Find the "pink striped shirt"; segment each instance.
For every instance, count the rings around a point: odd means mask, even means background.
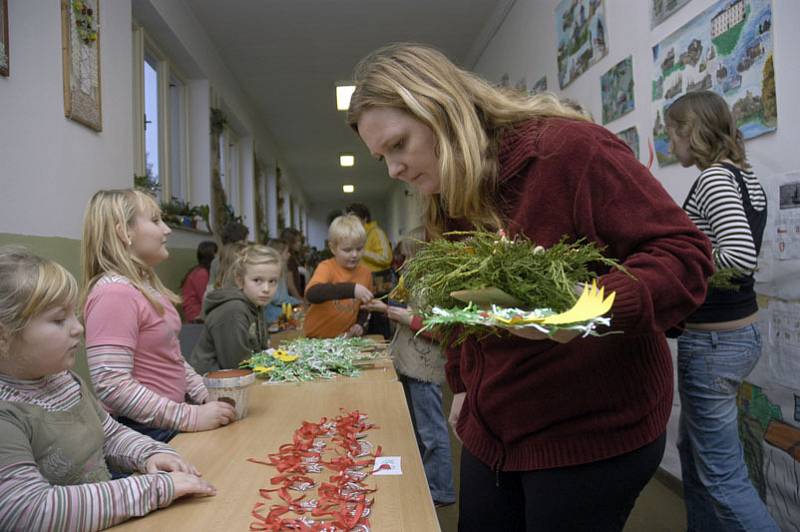
[[[149,426],[189,431],[196,425],[197,407],[183,402],[186,394],[197,404],[205,403],[208,395],[201,378],[182,357],[177,336],[181,326],[180,317],[171,303],[161,294],[154,293],[164,307],[164,315],[160,316],[143,295],[124,276],[106,275],[97,282],[88,296],[85,308],[85,318],[87,357],[93,383],[100,399],[108,411],[117,416],[124,416]]]
[[[111,481],[63,486],[50,484],[43,476],[30,448],[29,458],[11,463],[0,462],[0,531],[92,531],[107,528],[135,516],[141,516],[171,503],[174,497],[174,485],[168,473],[144,474]],[[0,374],[0,452],[0,456],[20,456],[19,442],[28,441],[23,419],[3,415],[3,402],[32,404],[48,411],[65,411],[76,407],[83,397],[78,379],[68,371],[34,380],[18,380]],[[144,472],[146,460],[156,453],[176,453],[170,447],[122,426],[107,415],[102,414],[102,425],[104,436],[103,453],[109,465],[119,470]],[[5,449],[5,445],[16,445],[13,450]]]

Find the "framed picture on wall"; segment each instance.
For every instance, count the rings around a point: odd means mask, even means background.
[[[99,0],[61,0],[62,30],[63,83],[65,116],[97,131],[102,131],[100,53]]]
[[[9,69],[10,57],[8,31],[8,9],[7,0],[0,0],[0,75],[5,76],[9,76]]]

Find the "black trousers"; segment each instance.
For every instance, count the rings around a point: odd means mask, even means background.
[[[627,454],[588,464],[554,469],[497,473],[462,448],[460,488],[459,531],[546,532],[617,532],[622,530],[639,494],[655,472],[663,456],[667,434],[663,434],[657,440]]]

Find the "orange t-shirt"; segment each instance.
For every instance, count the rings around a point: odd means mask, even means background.
[[[355,299],[332,300],[317,304],[311,304],[304,320],[304,335],[313,338],[332,338],[345,333],[357,322],[357,318],[361,303]],[[345,269],[338,264],[335,259],[331,258],[321,262],[316,269],[305,290],[317,284],[326,283],[358,283],[372,291],[372,276],[370,270],[360,264],[353,270]]]

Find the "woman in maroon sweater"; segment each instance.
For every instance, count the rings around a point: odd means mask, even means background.
[[[458,68],[437,51],[422,46],[395,45],[374,52],[357,66],[348,120],[374,156],[386,161],[390,176],[413,185],[423,194],[428,235],[435,237],[448,230],[481,227],[523,234],[538,244],[549,247],[566,235],[572,241],[583,238],[605,247],[607,255],[621,261],[631,276],[617,271],[597,270],[600,285],[616,293],[610,328],[622,334],[582,338],[567,333],[551,338],[536,333],[504,334],[448,348],[447,377],[455,395],[451,415],[462,444],[459,530],[621,530],[639,492],[655,472],[663,453],[673,391],[671,357],[663,332],[679,323],[703,301],[712,267],[709,242],[658,182],[619,139],[547,94],[529,97],[496,89],[475,75]]]

